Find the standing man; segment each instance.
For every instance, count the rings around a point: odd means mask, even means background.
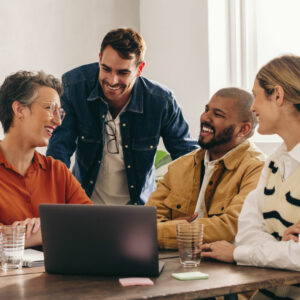
[[[162,137],[166,148],[174,159],[197,148],[197,142],[191,139],[188,126],[184,119],[181,111],[171,91],[160,85],[141,76],[145,64],[144,57],[146,46],[141,36],[132,29],[121,28],[108,32],[102,42],[99,57],[99,62],[82,66],[65,73],[62,78],[64,86],[64,93],[61,99],[66,116],[61,126],[55,129],[46,154],[61,160],[69,167],[72,154],[76,151],[76,157],[73,172],[93,201],[102,204],[144,204],[155,187],[155,175],[153,163],[160,137]]]
[[[162,180],[158,184],[157,189],[150,197],[146,205],[157,206],[157,218],[158,240],[160,248],[177,248],[176,231],[176,224],[183,222],[198,222],[204,224],[204,241],[208,243],[219,240],[233,241],[237,231],[237,220],[246,196],[251,191],[255,189],[264,163],[264,155],[253,145],[247,139],[253,135],[257,121],[255,116],[250,109],[254,98],[246,91],[235,88],[226,88],[218,91],[206,106],[205,110],[201,116],[199,143],[202,149],[197,150],[182,157],[170,164],[167,172]]]

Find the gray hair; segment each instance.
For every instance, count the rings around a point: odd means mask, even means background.
[[[0,120],[2,124],[5,134],[9,129],[13,121],[13,117],[14,115],[12,107],[13,102],[16,101],[20,102],[23,106],[30,106],[33,102],[37,95],[37,88],[40,86],[44,86],[52,88],[61,96],[63,92],[63,88],[60,80],[51,75],[45,74],[42,70],[36,73],[25,71],[19,71],[7,77],[6,77],[0,89]]]

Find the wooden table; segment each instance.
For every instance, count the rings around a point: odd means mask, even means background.
[[[52,299],[56,300],[63,299],[150,299],[192,299],[227,295],[264,288],[300,283],[300,272],[296,272],[250,267],[244,267],[212,261],[202,261],[200,268],[183,268],[179,262],[179,258],[164,258],[166,264],[162,273],[158,278],[153,278],[154,286],[145,286],[123,287],[118,283],[118,278],[110,277],[53,275],[45,273],[43,267],[29,268],[23,268],[23,270],[17,271],[0,272],[0,299]],[[209,274],[209,280],[179,281],[172,278],[171,274],[175,272],[182,272],[196,269]],[[229,295],[227,299],[231,299]]]

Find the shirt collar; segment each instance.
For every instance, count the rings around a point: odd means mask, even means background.
[[[9,165],[5,157],[4,156],[4,155],[1,149],[0,150],[0,164],[2,164],[7,168],[11,168],[11,167],[10,163]]]
[[[34,151],[34,155],[32,160],[32,164],[35,166],[39,165],[41,169],[46,170],[46,166],[45,162],[42,158],[42,155],[40,154],[36,151]],[[1,149],[0,150],[0,164],[2,164],[8,169],[13,169],[13,166],[7,162],[7,161]]]
[[[217,160],[214,161],[214,164],[218,164],[222,163],[228,170],[232,170],[238,167],[240,163],[242,154],[251,147],[254,152],[255,150],[258,152],[260,151],[252,144],[247,140],[232,149],[228,152],[222,157]],[[194,158],[195,164],[200,163],[200,156],[196,154],[201,152],[197,151],[195,154],[195,160]],[[203,162],[209,161],[208,151],[206,150],[203,158],[207,160]],[[262,157],[263,158],[263,154],[260,153]]]
[[[223,160],[225,166],[228,170],[232,170],[236,169],[239,165],[241,160],[241,158],[245,151],[247,151],[250,147],[254,151],[256,150],[258,153],[259,151],[256,146],[252,145],[248,140],[246,140],[228,152],[222,159],[222,162]]]
[[[101,87],[99,83],[99,81],[97,78],[94,88],[91,91],[87,99],[87,101],[94,101],[99,99],[104,100],[104,95]],[[97,72],[97,77],[98,79],[98,74]]]
[[[221,158],[214,160],[211,161],[209,155],[209,153],[206,149],[204,156],[204,163],[205,167],[212,166],[214,165],[225,156],[226,156],[227,153]]]
[[[287,151],[287,147],[285,143],[283,142],[277,149],[275,152],[275,155],[281,155],[285,153],[286,153],[292,157],[294,159],[299,162],[300,162],[300,143],[299,143],[289,151]]]
[[[41,169],[46,170],[47,170],[47,167],[44,159],[42,158],[43,156],[36,151],[34,151],[34,155],[33,160],[34,163],[38,163]]]
[[[126,110],[129,111],[131,111],[137,113],[143,113],[143,88],[142,86],[143,82],[143,78],[141,76],[137,78],[131,93],[131,100]]]

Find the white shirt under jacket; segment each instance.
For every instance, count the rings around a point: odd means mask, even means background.
[[[300,271],[300,243],[296,243],[292,240],[288,241],[278,241],[267,231],[262,212],[264,195],[264,190],[268,166],[272,159],[278,167],[284,179],[288,178],[300,165],[300,142],[288,153],[284,142],[269,158],[266,162],[256,189],[250,193],[246,198],[238,221],[238,232],[235,241],[234,260],[240,265],[250,265],[264,267],[269,267],[293,270]],[[300,185],[300,177],[299,182]]]

